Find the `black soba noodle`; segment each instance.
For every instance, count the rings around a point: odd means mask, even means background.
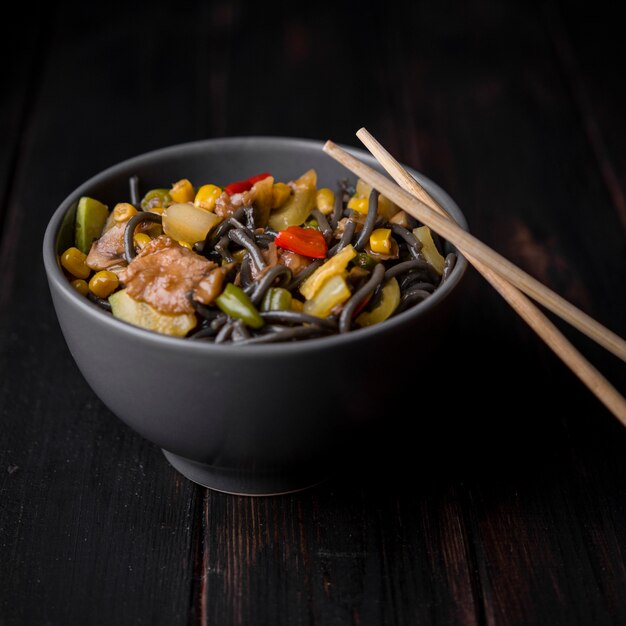
[[[254,236],[251,232],[251,236],[245,232],[245,227],[236,227],[229,231],[228,236],[230,240],[244,248],[247,249],[258,271],[261,272],[267,267],[261,249],[259,248],[254,240]]]
[[[129,187],[131,203],[135,208],[135,209],[140,210],[139,180],[138,176],[134,175],[129,178]]]
[[[443,284],[448,278],[450,274],[454,268],[456,264],[457,257],[455,253],[448,253],[445,258],[443,270],[440,284]]]
[[[87,294],[87,298],[92,302],[105,311],[109,312],[113,311],[111,305],[106,299],[102,299],[90,292]]]
[[[161,224],[162,220],[161,216],[157,214],[149,212],[140,211],[130,219],[127,224],[124,233],[124,241],[125,257],[128,264],[136,257],[134,239],[135,229],[140,223],[149,222]]]
[[[230,231],[222,236],[214,246],[214,250],[227,262],[233,262],[234,258],[230,252],[229,248],[230,240],[231,240],[229,236]]]
[[[267,290],[272,286],[279,287],[283,287],[289,284],[292,278],[292,271],[287,267],[278,263],[275,267],[269,268],[265,274],[259,279],[257,283],[253,283],[254,287],[250,297],[253,304],[258,305],[266,294]]]
[[[412,232],[400,225],[396,224],[390,224],[390,228],[392,232],[402,238],[406,244],[411,254],[414,258],[419,258],[419,256],[422,246],[420,242]]]
[[[354,293],[344,306],[339,317],[339,330],[342,334],[351,330],[352,320],[353,315],[359,305],[361,305],[366,298],[370,297],[381,284],[385,276],[385,268],[379,263],[374,268],[368,281]]]
[[[287,288],[289,291],[293,291],[295,289],[301,284],[310,276],[322,265],[323,261],[319,259],[312,263],[305,269],[299,273],[297,277],[294,278]]]
[[[339,252],[351,242],[356,228],[356,222],[350,217],[345,224],[343,233],[339,241],[336,245],[329,249],[328,254],[328,258],[330,258]]]
[[[330,241],[333,235],[333,229],[330,225],[325,215],[318,209],[314,208],[311,213],[311,214],[315,219],[318,223],[320,229],[327,243]]]
[[[338,190],[335,199],[334,209],[330,220],[329,221],[330,225],[333,230],[337,227],[339,221],[343,215],[343,213],[348,201],[347,192],[347,180],[341,180],[338,184]]]
[[[309,324],[317,326],[321,329],[326,329],[332,331],[336,331],[337,327],[337,320],[334,318],[320,318],[300,312],[291,310],[276,310],[272,311],[265,311],[260,314],[267,322],[278,322],[286,325],[293,324]]]
[[[270,332],[262,333],[248,339],[238,342],[238,345],[252,345],[256,344],[286,342],[292,340],[322,336],[329,332],[323,332],[321,327],[313,325],[310,326],[304,325],[299,326],[285,327],[273,327]]]
[[[399,276],[401,274],[410,272],[412,270],[419,269],[431,273],[432,271],[431,266],[426,261],[419,259],[412,260],[406,261],[397,264],[389,268],[385,272],[385,279],[388,280],[393,277]]]
[[[373,190],[370,195],[368,203],[368,211],[366,219],[362,229],[360,233],[357,237],[353,245],[357,251],[361,251],[367,242],[374,229],[377,219],[378,199],[379,195],[377,191]]]
[[[216,335],[214,341],[216,344],[223,343],[230,339],[233,333],[235,320],[229,320],[221,327],[219,331]]]
[[[293,309],[260,310],[264,325],[256,329],[210,305],[194,300],[193,291],[186,294],[198,319],[198,327],[186,337],[191,340],[220,344],[251,345],[293,341],[349,332],[355,329],[355,313],[373,308],[379,303],[386,284],[396,279],[401,299],[392,315],[397,315],[429,297],[450,275],[456,263],[456,253],[447,253],[440,276],[424,256],[421,243],[414,233],[400,224],[388,222],[378,214],[379,194],[375,190],[370,194],[366,216],[347,207],[352,189],[344,179],[338,183],[334,206],[328,216],[315,207],[308,218],[321,233],[328,246],[327,258],[312,260],[307,267],[296,274],[286,265],[280,263],[269,266],[266,256],[278,233],[269,227],[259,228],[255,223],[253,206],[241,206],[215,228],[210,239],[193,245],[194,252],[212,261],[231,265],[227,280],[239,285],[254,306],[259,307],[272,288],[286,290],[295,298],[298,294],[298,288],[326,261],[339,253],[349,244],[369,262],[361,265],[352,281],[353,293],[337,311],[324,318]],[[138,212],[127,223],[124,233],[124,257],[128,264],[136,257],[134,236],[136,227],[144,222],[163,223],[160,215],[142,210],[138,176],[132,176],[129,181],[131,203]],[[398,255],[378,256],[367,246],[374,229],[383,227],[391,231],[392,248]],[[88,298],[104,310],[112,311],[109,301],[89,293]]]

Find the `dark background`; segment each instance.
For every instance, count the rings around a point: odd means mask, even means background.
[[[353,132],[366,125],[393,154],[441,184],[458,202],[476,235],[623,337],[626,333],[626,132],[626,87],[622,23],[603,4],[511,1],[382,3],[368,10],[358,3],[180,2],[169,4],[48,3],[23,5],[3,24],[0,105],[0,620],[1,625],[376,624],[626,624],[626,432],[473,270],[467,273],[466,294],[449,335],[456,354],[449,368],[458,385],[453,394],[410,389],[406,421],[421,429],[415,441],[399,431],[384,441],[388,452],[346,470],[313,491],[262,500],[228,496],[199,488],[175,473],[155,447],[129,430],[102,405],[83,381],[66,348],[52,309],[39,253],[43,232],[51,212],[76,186],[105,167],[148,150],[200,138],[239,135],[284,135],[358,144]],[[568,336],[623,393],[626,388],[625,365],[559,323]]]

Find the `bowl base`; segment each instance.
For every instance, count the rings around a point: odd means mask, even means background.
[[[217,467],[188,459],[162,449],[163,454],[171,465],[186,478],[199,485],[212,490],[233,495],[252,496],[266,496],[281,495],[305,490],[323,482],[328,478],[301,468],[295,471],[281,471],[260,473],[239,471]]]

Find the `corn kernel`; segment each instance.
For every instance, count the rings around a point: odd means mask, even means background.
[[[113,218],[117,223],[125,222],[138,213],[137,209],[133,205],[129,203],[118,203],[113,210]]]
[[[291,302],[291,309],[294,311],[301,312],[303,311],[304,303],[301,301],[295,298],[293,298]]]
[[[368,198],[362,198],[355,196],[350,198],[348,203],[347,208],[359,212],[357,213],[366,214],[368,213],[368,206],[369,202]]]
[[[149,243],[151,240],[150,236],[145,233],[134,233],[133,239],[134,245],[140,249],[143,249],[147,243]]]
[[[86,264],[86,260],[87,256],[76,247],[69,247],[61,256],[61,264],[65,270],[75,277],[84,279],[88,277],[90,273],[90,269]]]
[[[216,185],[210,184],[201,186],[195,196],[194,203],[197,206],[209,211],[213,211],[215,207],[216,201],[222,193],[222,189]]]
[[[95,295],[100,298],[106,298],[118,288],[119,282],[117,275],[110,271],[103,270],[96,273],[89,282],[89,290]]]
[[[316,198],[316,206],[324,215],[328,215],[334,211],[335,196],[332,190],[328,188],[322,188],[317,191]]]
[[[381,254],[390,254],[392,245],[391,234],[391,229],[384,228],[380,228],[374,230],[370,236],[370,247],[373,252]]]
[[[280,208],[287,200],[290,196],[292,191],[290,187],[284,183],[281,182],[273,184],[272,189],[272,209]]]
[[[77,292],[84,296],[88,295],[89,289],[88,285],[85,280],[81,279],[76,279],[70,282],[71,286],[75,288]]]
[[[179,203],[192,202],[195,196],[194,189],[191,183],[188,179],[182,179],[173,184],[169,194],[174,202]]]
[[[183,247],[192,250],[192,245],[185,241],[181,240],[177,243]]]

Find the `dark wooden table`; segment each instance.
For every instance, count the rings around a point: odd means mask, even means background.
[[[453,366],[460,387],[448,396],[413,389],[406,421],[422,431],[414,441],[399,432],[386,453],[313,489],[285,497],[252,499],[209,492],[178,476],[155,447],[124,426],[97,399],[81,377],[63,341],[51,306],[39,249],[46,221],[61,200],[86,178],[119,161],[151,149],[200,138],[248,134],[312,137],[356,145],[355,130],[365,124],[395,155],[440,183],[458,202],[478,236],[622,336],[626,335],[626,68],[620,20],[609,13],[550,2],[397,3],[367,11],[337,3],[291,3],[282,7],[240,2],[181,2],[142,8],[128,2],[122,13],[107,3],[27,5],[19,19],[4,23],[0,106],[0,622],[1,626],[74,625],[407,625],[626,624],[626,432],[473,270],[452,333],[461,355]],[[625,365],[559,322],[573,342],[625,393]]]

